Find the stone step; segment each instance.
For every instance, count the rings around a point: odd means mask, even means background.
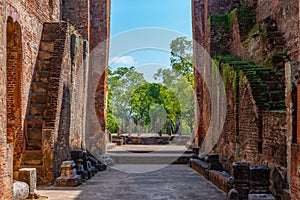
[[[161,155],[168,154],[180,154],[178,155],[187,154],[193,154],[193,151],[191,150],[160,150],[129,150],[128,151],[124,150],[123,151],[117,150],[109,150],[108,153],[119,154],[138,154],[156,154],[154,155],[161,154]]]
[[[50,60],[37,60],[36,66],[36,70],[39,71],[41,70],[46,71],[50,71],[52,67],[50,63]]]
[[[284,45],[274,45],[272,49],[273,49],[278,52],[281,51],[282,51],[286,48],[285,47]]]
[[[49,71],[40,70],[36,70],[34,73],[34,81],[38,82],[49,83],[49,79],[51,75],[51,72]]]
[[[277,31],[273,31],[268,34],[272,37],[283,37],[283,34],[279,31],[275,30]]]
[[[42,93],[47,93],[47,92],[49,89],[49,85],[48,83],[40,82],[34,82],[32,85],[32,90],[33,92]]]
[[[42,139],[42,129],[40,128],[31,128],[27,130],[28,138],[28,140],[36,140],[41,141]]]
[[[30,107],[29,115],[34,116],[44,116],[44,113],[47,107],[47,105],[45,104],[31,104]]]
[[[272,40],[273,40],[273,44],[278,45],[285,45],[286,42],[284,37],[273,37]]]
[[[41,51],[39,51],[38,55],[38,59],[41,60],[50,60],[52,56],[51,52]]]
[[[41,152],[31,152],[29,153],[24,153],[22,157],[22,161],[21,165],[24,166],[28,166],[28,165],[32,166],[41,165],[44,163],[42,162],[43,156]]]
[[[150,153],[109,153],[108,155],[113,159],[115,164],[188,164],[189,160],[192,155],[193,154],[184,154],[174,153],[170,154],[162,153],[164,154]]]
[[[47,93],[43,93],[33,92],[31,95],[31,104],[47,104],[48,100],[48,96]]]
[[[41,150],[42,142],[42,140],[27,140],[26,145],[26,150]]]
[[[54,47],[55,43],[54,42],[50,42],[42,41],[40,44],[40,51],[49,52],[53,52],[54,51]]]

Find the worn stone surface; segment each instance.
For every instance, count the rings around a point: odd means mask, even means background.
[[[16,200],[25,200],[29,195],[29,185],[27,183],[19,181],[15,181],[13,184],[13,198],[11,199]]]
[[[219,200],[226,199],[225,194],[209,183],[200,175],[185,165],[170,165],[165,168],[152,172],[148,173],[128,174],[121,171],[117,171],[110,169],[104,172],[98,173],[93,179],[89,180],[83,185],[73,189],[65,188],[45,187],[39,188],[40,194],[54,200],[64,199],[68,200],[93,199],[105,200],[110,199],[118,199],[122,200],[129,199],[180,199],[184,200],[197,199]]]
[[[19,175],[18,179],[19,181],[27,183],[29,187],[29,194],[31,195],[35,195],[37,193],[36,188],[37,180],[36,173],[36,169],[34,168],[21,168],[19,171]]]
[[[82,179],[81,175],[77,175],[74,161],[65,161],[62,163],[61,170],[61,176],[56,179],[55,185],[58,187],[74,187],[79,185],[82,183]]]

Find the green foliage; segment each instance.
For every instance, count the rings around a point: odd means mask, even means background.
[[[230,12],[228,16],[228,24],[231,31],[232,31],[233,25],[233,21],[234,19],[237,15],[237,8],[236,8]]]
[[[172,69],[178,73],[186,78],[191,83],[195,82],[194,81],[194,76],[193,72],[194,68],[194,62],[193,55],[192,51],[193,51],[192,41],[189,40],[185,37],[179,37],[177,38],[171,42],[170,46],[171,50],[171,58],[170,58]]]
[[[183,120],[184,129],[188,127],[191,133],[194,127],[194,95],[193,91],[194,77],[194,69],[192,49],[192,42],[185,37],[179,37],[172,41],[170,45],[171,51],[171,65],[172,69],[159,69],[154,76],[154,80],[158,80],[162,83],[149,83],[144,79],[143,74],[137,72],[134,67],[122,67],[113,71],[109,69],[108,74],[109,78],[108,101],[107,127],[110,132],[117,132],[120,125],[124,131],[128,131],[126,129],[129,125],[131,119],[137,124],[138,119],[142,119],[143,126],[150,126],[154,127],[157,119],[164,120],[161,122],[165,125],[166,119],[170,119],[174,127],[177,119]]]

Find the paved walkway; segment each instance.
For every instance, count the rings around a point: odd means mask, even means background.
[[[39,193],[44,196],[48,196],[51,200],[225,200],[225,194],[210,183],[208,182],[200,175],[186,165],[168,165],[167,167],[150,173],[130,174],[112,169],[111,168],[104,172],[100,172],[95,176],[82,185],[75,188],[65,188],[47,187],[39,188]]]

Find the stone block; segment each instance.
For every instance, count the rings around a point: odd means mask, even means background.
[[[37,181],[36,168],[23,168],[19,170],[19,178],[18,176],[19,181],[27,183],[29,186],[29,192],[30,196],[33,196],[37,194],[37,186],[36,188]]]
[[[207,163],[198,159],[190,159],[190,165],[193,169],[199,173],[207,179],[209,179],[209,167]]]
[[[204,161],[209,164],[209,169],[212,170],[223,171],[223,168],[220,162],[219,161],[219,155],[217,154],[207,154],[209,155],[205,156]]]
[[[82,179],[84,182],[89,178],[88,173],[84,168],[83,164],[83,160],[82,159],[78,159],[76,162],[76,173],[79,175],[81,175]]]
[[[241,182],[248,182],[250,178],[250,164],[248,163],[244,163],[234,162],[233,165],[233,175],[235,179],[235,181],[236,183]]]
[[[61,171],[61,175],[60,177],[56,179],[56,186],[61,187],[74,187],[79,185],[82,183],[82,179],[80,175],[77,175],[75,167],[75,165],[74,161],[64,161],[62,164]]]
[[[209,181],[210,181],[215,185],[226,193],[228,193],[233,187],[234,179],[231,175],[224,171],[222,172],[214,170],[210,170],[209,173]]]
[[[29,185],[27,183],[19,181],[15,181],[13,184],[13,200],[25,200],[29,195]]]
[[[270,179],[270,169],[268,166],[264,166],[263,165],[259,166],[251,166],[250,169],[250,187],[251,193],[255,193],[255,191],[263,191],[267,191],[268,193],[270,184],[271,186]]]

